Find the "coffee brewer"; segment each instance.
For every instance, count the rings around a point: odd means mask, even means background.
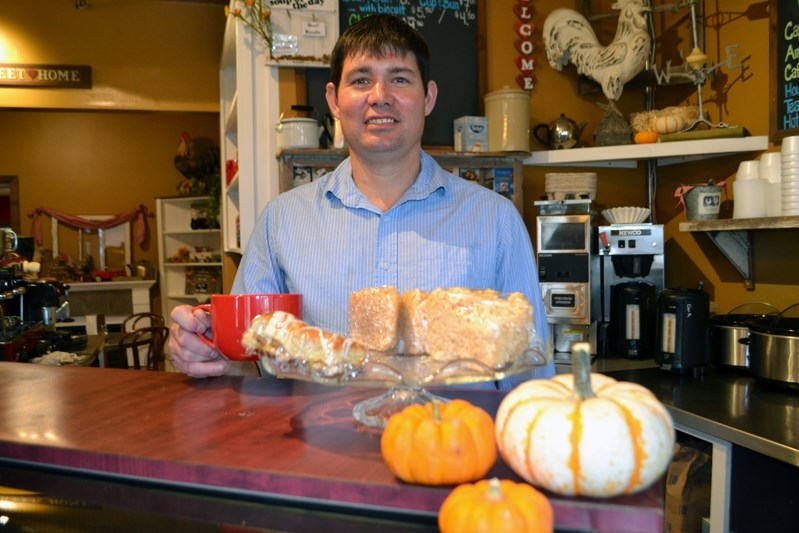
[[[534,202],[538,209],[536,246],[539,281],[554,349],[554,359],[556,363],[571,363],[571,347],[574,342],[589,342],[592,354],[596,354],[596,337],[599,314],[599,262],[595,251],[596,241],[592,225],[591,200],[583,199],[567,200],[545,200]]]
[[[646,358],[654,356],[657,315],[657,296],[664,286],[664,226],[648,223],[633,224],[615,224],[599,227],[597,239],[600,267],[601,321],[598,334],[598,353],[602,356],[619,356],[631,358]]]

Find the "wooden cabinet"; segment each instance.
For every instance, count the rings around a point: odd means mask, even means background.
[[[208,203],[208,197],[156,198],[159,263],[159,274],[161,294],[161,312],[164,317],[168,317],[173,307],[182,304],[195,305],[205,301],[213,293],[220,293],[222,289],[221,231],[217,228],[210,228],[202,215]]]
[[[529,154],[525,152],[498,153],[494,152],[458,152],[432,149],[426,151],[444,168],[466,179],[473,180],[512,199],[519,211],[523,213],[523,161]],[[277,157],[280,163],[280,190],[284,191],[311,181],[333,169],[348,156],[347,150],[316,149],[287,149],[279,152]]]

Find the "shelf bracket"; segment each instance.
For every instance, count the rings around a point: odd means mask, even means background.
[[[727,258],[744,279],[744,285],[747,291],[754,290],[753,269],[753,252],[751,239],[749,231],[743,230],[741,231],[707,231],[706,234],[717,247]]]

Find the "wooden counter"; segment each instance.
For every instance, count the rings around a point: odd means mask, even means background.
[[[324,386],[296,381],[233,377],[197,380],[173,373],[79,367],[55,367],[18,363],[0,363],[0,405],[4,406],[0,424],[0,463],[13,466],[43,466],[88,472],[115,479],[130,479],[163,487],[209,491],[217,496],[259,498],[296,504],[322,504],[339,510],[360,509],[411,516],[433,516],[452,487],[427,487],[400,483],[389,473],[380,456],[378,431],[356,425],[351,416],[353,404],[378,394],[381,390]],[[558,530],[662,532],[663,512],[663,487],[660,482],[643,493],[606,500],[552,497]],[[458,394],[494,414],[502,396],[500,392],[460,390]],[[520,480],[500,460],[488,475]],[[439,394],[452,396],[452,390],[437,390]]]

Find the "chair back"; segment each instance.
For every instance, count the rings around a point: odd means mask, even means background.
[[[163,316],[157,313],[149,312],[142,312],[129,315],[123,322],[121,328],[121,332],[130,332],[143,327],[160,326],[165,326],[165,321]]]
[[[162,369],[164,358],[163,352],[169,329],[164,326],[150,326],[123,333],[118,344],[118,349],[124,363],[131,359],[135,370],[158,370]]]

